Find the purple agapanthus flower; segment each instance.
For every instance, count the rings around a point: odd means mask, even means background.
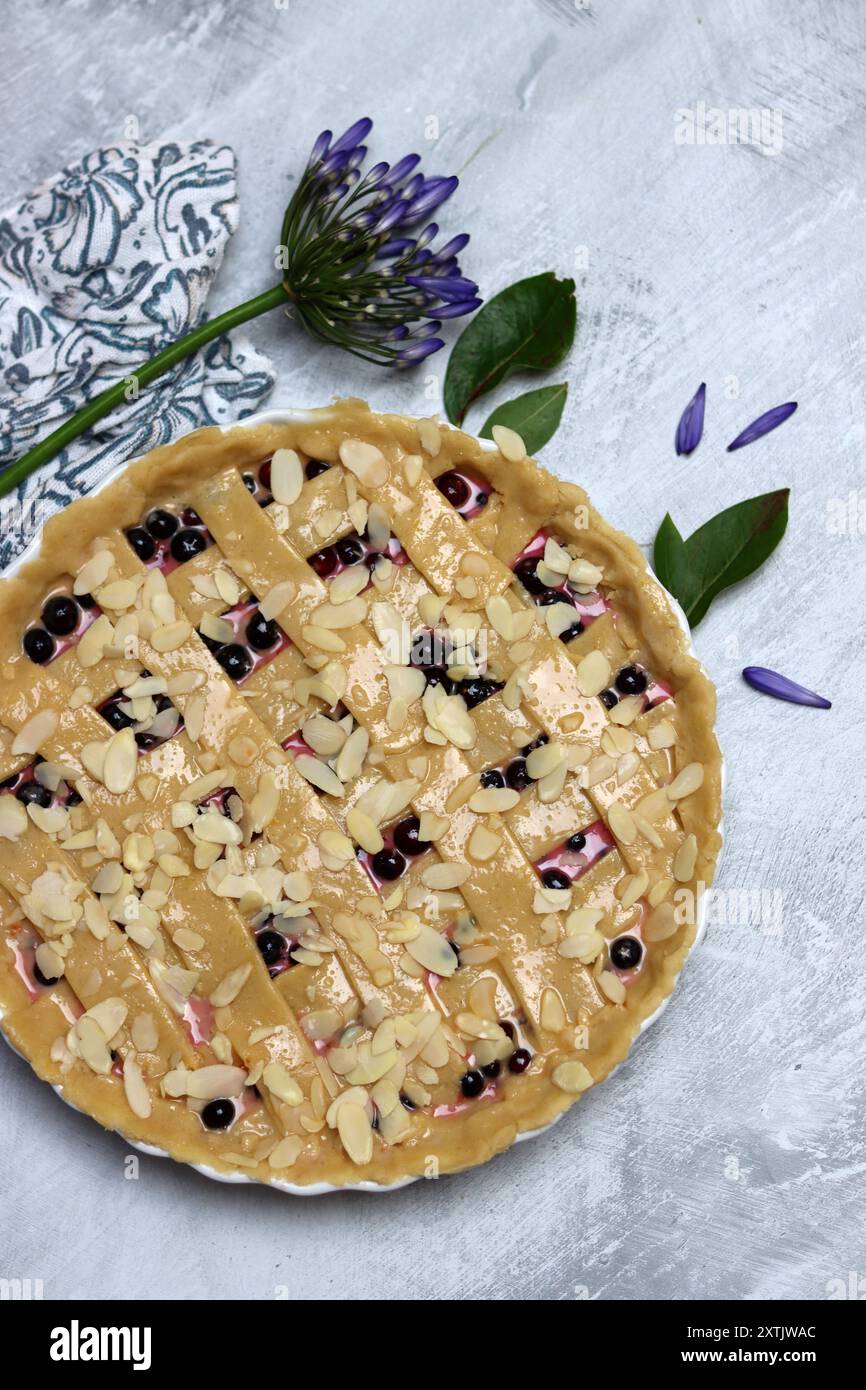
[[[458,258],[470,239],[466,233],[453,237],[437,250],[433,244],[440,229],[428,219],[458,187],[457,176],[426,177],[419,169],[420,155],[408,154],[392,166],[380,161],[362,173],[372,121],[363,117],[336,140],[325,130],[315,141],[306,170],[287,209],[281,236],[285,287],[299,319],[311,333],[369,360],[401,367],[413,366],[445,345],[437,334],[443,320],[460,317],[480,307],[477,284],[461,273]]]
[[[768,668],[760,667],[746,667],[742,673],[747,683],[755,689],[772,697],[793,703],[825,709],[833,707],[830,701],[786,677]]]
[[[702,436],[705,410],[706,384],[702,382],[695,394],[681,415],[677,428],[675,442],[677,455],[689,455],[697,446]]]
[[[791,416],[797,409],[797,402],[791,401],[775,407],[761,415],[741,432],[727,447],[727,451],[731,452],[747,445],[775,429]]]

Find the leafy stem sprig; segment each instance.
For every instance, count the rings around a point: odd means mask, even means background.
[[[279,307],[287,311],[312,335],[377,364],[405,369],[423,360],[445,344],[437,335],[442,321],[474,311],[481,303],[475,283],[461,275],[458,258],[470,238],[463,233],[434,251],[438,226],[426,220],[456,190],[457,177],[426,177],[419,171],[420,155],[410,153],[393,166],[381,162],[362,173],[372,121],[364,117],[335,140],[329,130],[320,134],[283,219],[278,257],[282,278],[279,284],[199,325],[92,399],[0,474],[0,496],[5,496],[48,461],[117,408],[136,398],[147,386],[208,343],[241,324]]]

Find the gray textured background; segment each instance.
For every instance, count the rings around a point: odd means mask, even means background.
[[[586,485],[610,519],[647,543],[668,508],[685,534],[732,501],[785,484],[793,486],[790,533],[762,574],[717,603],[697,634],[697,649],[719,686],[719,732],[728,761],[727,844],[715,921],[666,1014],[613,1080],[581,1102],[552,1133],[471,1174],[382,1196],[292,1200],[264,1190],[219,1186],[165,1161],[142,1159],[138,1181],[124,1180],[125,1145],[63,1107],[11,1054],[0,1057],[0,1168],[5,1196],[0,1276],[43,1278],[46,1297],[272,1297],[282,1285],[290,1298],[827,1298],[852,1271],[866,1280],[863,1215],[863,686],[864,534],[834,526],[833,509],[852,496],[864,511],[863,77],[866,15],[860,0],[740,0],[712,3],[596,0],[590,9],[566,0],[370,0],[351,6],[336,0],[28,3],[3,7],[5,71],[0,89],[0,203],[95,145],[124,139],[133,116],[144,140],[172,133],[231,142],[240,157],[242,222],[210,304],[223,308],[267,286],[286,188],[319,128],[373,115],[377,157],[419,148],[432,172],[461,172],[464,184],[441,221],[449,231],[472,230],[465,268],[489,294],[520,275],[552,267],[579,280],[580,318],[566,419],[544,462]],[[306,342],[274,317],[250,329],[280,369],[275,401],[322,404],[336,391],[364,394],[377,404],[428,411],[424,374],[394,379]],[[675,144],[675,112],[706,106],[776,109],[784,146]],[[830,713],[777,704],[748,691],[738,673],[745,663],[774,665],[834,698]],[[709,384],[705,441],[690,461],[676,460],[671,441],[679,412],[701,379]],[[779,433],[731,457],[723,446],[761,410],[796,397],[801,410]]]

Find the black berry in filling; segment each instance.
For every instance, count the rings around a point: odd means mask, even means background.
[[[145,526],[150,535],[156,539],[163,540],[173,536],[179,526],[178,517],[163,509],[153,509],[145,519]]]
[[[105,720],[110,726],[116,732],[132,725],[134,721],[131,717],[122,710],[119,703],[109,703],[102,708],[100,712]]]
[[[530,785],[531,780],[529,776],[524,758],[513,759],[505,770],[505,779],[509,787],[520,792]]]
[[[446,693],[451,693],[454,684],[443,666],[430,666],[425,671],[425,680],[427,686],[442,686]]]
[[[185,527],[203,526],[202,519],[195,509],[186,506],[181,513],[180,520]]]
[[[323,460],[309,459],[305,467],[305,477],[310,480],[329,470],[330,465]]]
[[[526,558],[517,565],[515,572],[517,577],[530,594],[539,595],[545,592],[546,586],[537,576],[536,572],[538,560],[534,558]]]
[[[256,935],[256,944],[265,964],[269,967],[276,965],[287,956],[287,942],[281,933],[271,930],[264,930]]]
[[[470,487],[464,478],[452,470],[442,474],[435,479],[436,486],[449,503],[456,508],[466,503],[470,495]]]
[[[497,769],[491,769],[481,773],[480,784],[481,788],[503,788],[505,785],[505,778],[502,772]]]
[[[55,649],[55,642],[44,628],[32,627],[25,632],[23,640],[23,649],[30,660],[37,664],[44,664],[53,656]]]
[[[327,577],[336,567],[338,562],[334,547],[328,547],[309,557],[308,563],[321,578]]]
[[[520,1074],[526,1071],[530,1064],[531,1060],[531,1054],[526,1048],[518,1048],[510,1057],[508,1063],[509,1070],[513,1073]]]
[[[585,629],[582,622],[577,621],[572,624],[560,634],[560,640],[565,643],[569,642],[578,636],[582,634]]]
[[[34,961],[33,970],[33,975],[37,982],[42,986],[47,987],[57,982],[58,977],[46,977],[38,965]]]
[[[188,529],[183,529],[173,536],[170,547],[173,558],[180,563],[184,563],[203,551],[207,546],[207,542],[203,534],[199,531]]]
[[[279,639],[279,630],[275,620],[266,620],[258,610],[251,617],[246,628],[246,638],[252,648],[259,650],[265,650],[275,646]]]
[[[509,1039],[513,1040],[515,1038],[516,1032],[514,1025],[510,1020],[504,1019],[498,1020],[498,1025]]]
[[[481,1094],[485,1086],[485,1079],[481,1070],[472,1070],[465,1073],[461,1080],[460,1084],[462,1093],[466,1098],[476,1098]]]
[[[64,636],[73,632],[78,623],[80,615],[79,607],[74,598],[60,595],[52,598],[47,601],[42,610],[42,622],[50,633],[56,636]]]
[[[238,681],[248,674],[252,665],[252,659],[246,648],[238,643],[229,643],[219,648],[215,654],[217,660],[232,680]]]
[[[547,744],[549,741],[549,736],[544,733],[540,733],[534,740],[523,747],[521,751],[524,757],[537,748]]]
[[[34,780],[30,780],[19,787],[15,794],[16,798],[24,804],[35,804],[45,808],[50,806],[52,799],[52,795],[49,789]]]
[[[586,846],[586,838],[583,833],[577,832],[570,837],[567,842],[567,849],[578,853],[583,851]]]
[[[501,1071],[501,1064],[498,1060],[494,1060],[481,1068],[482,1072],[485,1077],[494,1078],[498,1077]]]
[[[138,526],[125,531],[126,537],[130,545],[139,559],[146,563],[153,558],[156,548],[153,538],[144,527]]]
[[[334,549],[338,559],[344,566],[350,566],[360,561],[364,555],[364,548],[360,540],[353,537],[345,537],[335,543]]]
[[[610,947],[610,959],[615,967],[622,970],[629,970],[635,968],[641,961],[643,950],[641,943],[637,938],[626,935],[615,940]]]
[[[92,594],[85,594],[77,595],[77,601],[80,607],[88,610],[95,606],[95,600]]]
[[[402,854],[396,849],[383,848],[372,857],[371,866],[376,876],[386,881],[391,881],[399,878],[406,866],[406,861]]]
[[[571,881],[568,875],[559,869],[554,868],[550,868],[543,871],[542,876],[542,881],[547,888],[554,889],[565,889],[571,886]]]
[[[599,697],[606,709],[611,710],[618,702],[618,698],[615,692],[609,688],[601,692]]]
[[[615,681],[616,690],[625,695],[634,695],[641,694],[647,689],[648,681],[647,674],[633,665],[629,665],[621,669],[617,675]]]
[[[251,494],[254,494],[256,490],[256,481],[252,474],[242,474],[242,480],[244,485]]]
[[[418,835],[420,822],[417,817],[411,816],[398,823],[393,834],[394,843],[398,850],[411,857],[424,853],[429,847],[430,842],[421,840]]]
[[[466,703],[468,709],[472,709],[495,693],[503,688],[504,683],[485,677],[474,677],[459,681],[459,692]]]
[[[230,1099],[215,1099],[207,1103],[201,1111],[201,1119],[206,1128],[213,1130],[225,1129],[231,1124],[235,1117],[235,1105]]]

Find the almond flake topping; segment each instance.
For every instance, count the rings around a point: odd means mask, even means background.
[[[411,957],[426,969],[440,976],[449,977],[454,974],[458,963],[457,957],[444,936],[426,924],[421,924],[418,934],[407,942],[406,949]]]
[[[576,1060],[559,1063],[552,1073],[551,1078],[553,1084],[563,1091],[569,1094],[578,1094],[586,1090],[593,1085],[593,1077],[584,1064]]]
[[[511,428],[501,425],[493,425],[491,432],[494,440],[500,452],[507,461],[516,463],[527,457],[527,452],[525,444],[521,436]]]
[[[695,792],[702,786],[704,779],[704,769],[702,764],[698,762],[692,762],[684,767],[665,789],[668,797],[672,801],[677,801]]]
[[[373,444],[363,441],[347,439],[340,444],[339,451],[340,460],[359,481],[364,486],[371,488],[381,487],[388,481],[389,469],[386,459],[379,449]]]
[[[358,1166],[364,1166],[372,1160],[373,1150],[373,1132],[366,1110],[361,1105],[348,1101],[340,1105],[336,1117],[336,1123],[339,1136],[345,1150],[352,1162]]]
[[[289,506],[299,499],[304,483],[304,472],[299,457],[295,451],[289,448],[278,448],[271,459],[271,492],[278,503]]]
[[[123,1081],[126,1098],[130,1108],[135,1115],[143,1119],[148,1119],[152,1112],[152,1102],[140,1065],[132,1055],[126,1055],[123,1064]]]
[[[43,709],[34,714],[22,727],[13,740],[11,752],[15,755],[36,753],[45,742],[53,737],[59,723],[59,714],[51,709]]]
[[[598,695],[603,690],[609,686],[611,678],[611,667],[608,659],[601,650],[593,650],[583,657],[577,668],[577,681],[578,687],[582,694],[588,697]]]
[[[28,819],[25,806],[13,796],[1,796],[0,801],[0,839],[15,841],[28,829]]]
[[[224,1007],[230,1004],[237,998],[250,975],[252,966],[248,963],[233,969],[222,979],[209,998],[211,1003],[215,1008]]]
[[[291,1106],[301,1105],[304,1099],[303,1093],[298,1083],[283,1065],[276,1063],[270,1063],[263,1068],[262,1079],[267,1089],[285,1103]]]

